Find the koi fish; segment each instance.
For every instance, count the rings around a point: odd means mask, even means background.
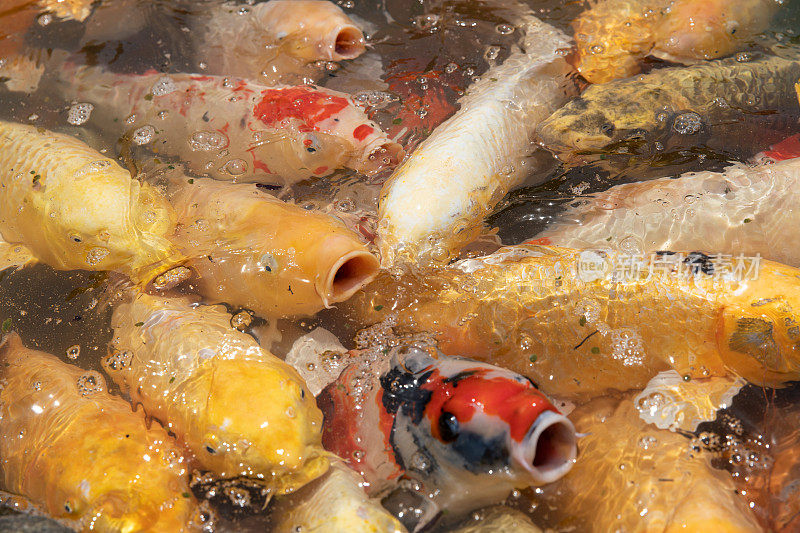
[[[110,376],[136,404],[141,404],[148,415],[162,421],[195,455],[201,467],[223,478],[243,476],[257,481],[276,494],[291,492],[323,474],[328,469],[328,458],[321,445],[322,416],[301,378],[290,366],[260,347],[253,338],[231,327],[231,315],[220,306],[197,306],[186,299],[157,297],[143,294],[116,309],[112,318],[114,333],[110,354],[102,363]]]
[[[477,512],[458,527],[450,531],[453,533],[504,533],[508,532],[523,533],[542,533],[542,530],[533,523],[528,516],[521,512],[512,508],[503,506],[494,506],[487,509],[483,509]]]
[[[624,253],[645,253],[668,249],[703,250],[709,253],[733,255],[756,255],[794,266],[800,266],[800,251],[793,236],[800,222],[800,160],[796,159],[754,166],[737,163],[720,172],[703,172],[689,173],[676,178],[665,178],[615,186],[607,191],[579,199],[530,242],[580,249],[611,250]],[[779,147],[765,154],[780,157],[788,148]]]
[[[462,260],[448,267],[419,269],[398,279],[384,273],[343,309],[372,324],[391,316],[401,330],[433,333],[444,354],[469,356],[530,376],[545,392],[567,399],[585,400],[609,390],[643,388],[658,372],[673,369],[687,379],[734,374],[758,385],[777,386],[800,378],[800,270],[756,257],[741,264],[696,253],[659,252],[640,259],[626,254],[519,245],[505,248],[483,258]]]
[[[28,498],[53,518],[67,520],[84,531],[197,531],[211,516],[200,507],[188,487],[188,460],[164,429],[155,421],[148,427],[141,411],[133,411],[127,402],[107,392],[104,380],[100,374],[63,363],[54,356],[25,348],[16,333],[10,333],[0,348],[3,387],[0,393],[0,453],[2,457],[2,489]]]
[[[566,100],[570,92],[570,68],[562,51],[570,46],[569,39],[558,30],[530,16],[525,25],[525,38],[521,50],[516,51],[502,64],[486,72],[479,82],[475,83],[460,101],[460,109],[432,133],[395,172],[383,188],[379,204],[379,240],[383,263],[390,264],[401,258],[417,261],[420,255],[436,261],[445,261],[474,236],[481,221],[510,188],[517,184],[536,162],[525,158],[531,150],[531,137],[537,124]]]
[[[126,274],[136,281],[148,281],[160,271],[180,261],[176,248],[165,237],[175,229],[175,215],[170,205],[156,189],[131,177],[130,173],[113,160],[101,154],[75,138],[25,125],[0,122],[0,232],[5,242],[27,246],[37,259],[57,269],[114,270]]]
[[[445,357],[432,348],[426,349],[412,345],[402,345],[377,358],[365,357],[346,367],[338,379],[321,392],[317,401],[324,413],[323,446],[341,457],[365,478],[370,496],[384,494],[404,478],[420,483],[422,494],[428,494],[437,507],[458,513],[500,501],[514,488],[553,482],[569,471],[576,455],[575,434],[572,425],[527,378],[501,368],[458,357]]]
[[[585,79],[592,83],[603,83],[632,76],[640,72],[640,61],[649,55],[677,62],[693,62],[726,56],[742,48],[756,35],[766,29],[779,4],[771,0],[711,0],[703,3],[690,0],[595,0],[573,23],[577,52],[576,68]]]
[[[710,531],[732,533],[761,531],[744,498],[736,492],[729,475],[712,467],[708,457],[691,452],[690,441],[685,437],[668,431],[656,429],[640,420],[630,398],[626,396],[621,400],[610,397],[599,399],[578,408],[570,415],[578,431],[582,432],[580,458],[569,474],[551,486],[544,487],[542,495],[537,501],[539,509],[548,508],[548,516],[535,512],[534,517],[541,525],[559,530],[569,527],[588,532],[604,532],[614,530],[636,532]]]
[[[208,64],[208,71],[215,74],[246,78],[270,85],[288,81],[294,83],[317,74],[307,64],[319,61],[338,61],[355,59],[366,50],[363,32],[335,3],[325,0],[271,0],[256,5],[244,6],[230,2],[213,7],[206,18],[198,26],[197,31],[202,37],[197,53],[199,59]]]
[[[94,0],[38,0],[39,5],[44,9],[54,12],[57,17],[67,20],[74,20],[82,22],[89,16]]]
[[[121,135],[134,144],[146,144],[159,153],[176,156],[187,163],[193,172],[224,180],[290,184],[309,178],[326,176],[343,166],[369,175],[394,166],[403,156],[402,147],[388,138],[378,125],[370,121],[349,95],[310,85],[291,87],[268,87],[233,78],[185,74],[163,74],[125,75],[110,73],[95,67],[67,67],[60,70],[62,92],[66,98],[94,106],[93,116],[108,131]]]
[[[363,480],[340,460],[335,460],[326,474],[295,493],[277,500],[272,508],[273,520],[270,525],[276,533],[312,532],[339,533],[406,533],[406,528],[393,516],[382,507],[379,501],[369,498],[362,487]]]
[[[266,317],[281,317],[312,314],[333,304],[347,299],[375,277],[379,266],[377,258],[369,252],[357,235],[330,216],[306,210],[299,206],[283,202],[251,185],[225,183],[202,177],[174,190],[171,200],[178,216],[179,226],[173,238],[177,246],[188,254],[185,266],[192,268],[198,276],[197,290],[208,300],[246,307]]]
[[[20,245],[13,245],[3,241],[0,238],[0,272],[12,268],[14,269],[23,267],[36,261],[33,255],[26,247]]]
[[[703,132],[723,131],[730,124],[751,117],[780,111],[800,115],[800,108],[794,86],[800,76],[800,63],[790,50],[785,56],[749,54],[741,57],[723,59],[686,67],[662,68],[637,77],[592,86],[538,125],[537,133],[547,147],[559,152],[582,150],[600,150],[616,142],[643,138],[649,141],[668,139],[677,135],[696,135]]]

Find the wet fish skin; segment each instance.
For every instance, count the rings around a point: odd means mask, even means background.
[[[709,254],[756,255],[792,266],[800,266],[800,250],[796,245],[800,223],[800,157],[784,161],[755,165],[735,164],[720,172],[689,173],[676,178],[662,178],[638,183],[618,185],[606,191],[578,199],[548,227],[533,238],[534,243],[580,249],[592,249],[644,253],[668,249],[701,250]]]
[[[698,452],[691,452],[690,441],[686,437],[650,426],[640,420],[630,395],[621,399],[612,397],[600,398],[578,408],[570,415],[582,436],[580,453],[574,469],[566,476],[554,484],[543,488],[543,496],[537,498],[538,509],[557,509],[549,522],[542,518],[543,524],[558,529],[574,527],[581,531],[604,532],[616,529],[633,532],[654,532],[705,531],[747,533],[762,531],[743,497],[737,493],[729,475],[712,467],[708,457]]]
[[[323,474],[328,468],[328,456],[321,446],[322,415],[301,378],[290,366],[259,346],[253,338],[231,327],[231,315],[220,306],[198,306],[186,298],[157,297],[141,294],[130,302],[119,306],[112,317],[114,336],[109,355],[103,362],[104,368],[116,383],[151,416],[163,421],[196,456],[201,467],[222,478],[243,476],[260,482],[275,495],[290,492]]]
[[[558,152],[570,152],[578,150],[600,150],[614,143],[638,137],[653,141],[673,136],[682,131],[695,133],[702,129],[713,134],[715,130],[755,114],[767,114],[779,111],[800,114],[794,84],[800,76],[800,63],[787,52],[786,57],[775,55],[757,56],[745,62],[730,58],[684,67],[662,68],[640,76],[591,86],[578,97],[555,112],[538,126],[537,132],[545,145]],[[700,123],[688,125],[680,123],[694,117],[688,113],[699,115]]]
[[[579,250],[520,245],[505,248],[485,258],[464,260],[442,269],[424,269],[397,279],[385,273],[343,309],[372,324],[391,316],[402,330],[434,333],[444,353],[463,355],[496,364],[532,378],[546,393],[567,399],[584,400],[614,389],[642,388],[657,372],[673,369],[689,379],[733,373],[759,385],[776,386],[800,378],[800,278],[800,270],[760,259],[757,279],[741,281],[729,274],[715,281],[710,257],[686,252],[680,262],[682,274],[659,273],[657,268],[649,279],[647,266],[638,271],[642,275],[613,281],[610,276],[586,280],[576,266],[583,259]],[[609,252],[588,257],[610,270],[625,265],[626,256]],[[674,256],[667,252],[658,255],[659,261]],[[738,277],[752,277],[743,270]]]
[[[363,481],[358,474],[338,459],[333,461],[328,473],[292,495],[282,498],[275,502],[272,511],[274,518],[271,524],[272,530],[278,533],[293,533],[297,531],[325,533],[406,533],[406,529],[398,520],[382,507],[379,501],[368,497],[362,487]]]
[[[705,2],[690,0],[595,0],[573,22],[577,52],[576,66],[583,77],[592,83],[603,83],[632,76],[641,71],[640,61],[649,55],[676,62],[690,63],[727,56],[744,47],[754,36],[766,29],[779,4],[771,0],[709,0]]]
[[[460,109],[432,133],[393,174],[383,187],[379,204],[379,241],[383,263],[388,265],[406,260],[445,262],[475,235],[483,219],[508,191],[522,179],[536,161],[524,159],[535,149],[531,143],[535,126],[566,100],[572,91],[571,68],[566,61],[564,51],[572,43],[562,32],[529,15],[522,26],[525,36],[521,51],[516,51],[501,65],[487,71],[460,101]]]
[[[356,359],[338,378],[321,392],[317,400],[325,416],[323,446],[341,457],[365,478],[370,496],[383,496],[402,478],[409,478],[421,484],[420,494],[428,494],[439,508],[457,514],[503,500],[513,488],[549,483],[569,472],[575,456],[575,438],[572,425],[528,379],[505,369],[458,357],[446,357],[429,346],[402,344],[377,358]]]
[[[136,282],[146,282],[160,272],[183,259],[166,238],[175,228],[175,214],[166,200],[156,189],[135,179],[115,161],[101,154],[75,138],[25,125],[0,121],[0,232],[6,242],[27,246],[37,259],[57,269],[115,270],[127,274]]]
[[[321,76],[322,69],[313,67],[312,63],[319,61],[339,61],[358,58],[365,50],[364,35],[356,23],[335,3],[325,0],[271,0],[241,9],[243,5],[233,2],[222,3],[209,9],[207,17],[196,24],[196,33],[201,36],[197,48],[197,59],[206,63],[209,73],[240,77],[272,85],[276,83],[306,83]]]
[[[194,270],[198,276],[196,288],[209,302],[245,307],[265,317],[306,316],[344,300],[374,278],[379,266],[377,258],[369,252],[358,235],[346,228],[344,224],[330,216],[281,201],[252,185],[221,182],[207,178],[194,179],[190,185],[185,178],[180,186],[173,186],[171,198],[180,224],[172,240],[187,255],[186,265]]]
[[[141,411],[133,412],[129,403],[107,393],[103,376],[64,363],[51,355],[25,348],[15,332],[6,337],[0,350],[3,384],[0,399],[3,405],[0,426],[0,447],[3,489],[29,498],[53,518],[69,520],[82,531],[200,531],[200,509],[188,486],[188,460],[174,441],[156,421],[148,427]]]
[[[403,156],[402,147],[388,138],[378,125],[370,121],[362,109],[346,94],[314,86],[267,86],[236,78],[206,75],[153,73],[140,75],[115,74],[96,67],[82,67],[66,64],[59,68],[59,88],[66,99],[94,104],[92,119],[108,131],[123,136],[136,145],[136,132],[149,127],[153,136],[145,143],[162,153],[179,157],[196,173],[218,179],[277,184],[290,184],[309,178],[326,176],[340,168],[347,167],[369,175],[394,166]]]

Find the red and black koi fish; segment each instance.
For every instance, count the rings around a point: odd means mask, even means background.
[[[459,357],[447,357],[432,348],[405,345],[394,349],[380,362],[362,358],[345,369],[338,379],[321,392],[317,399],[325,417],[323,437],[324,447],[346,459],[350,466],[362,474],[372,495],[381,495],[389,491],[402,479],[414,480],[435,505],[457,513],[502,500],[512,489],[548,483],[560,478],[570,470],[576,455],[575,432],[572,423],[558,411],[528,378],[498,367]]]

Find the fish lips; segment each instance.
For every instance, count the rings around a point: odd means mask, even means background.
[[[574,464],[577,456],[576,434],[574,426],[568,418],[556,412],[547,410],[538,417],[526,436],[521,442],[512,443],[510,453],[512,461],[515,466],[526,472],[533,484],[544,484],[553,482],[567,474]]]

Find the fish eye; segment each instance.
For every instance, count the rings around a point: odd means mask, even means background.
[[[458,437],[459,429],[459,423],[455,415],[445,411],[440,417],[438,423],[441,439],[445,442],[452,442]]]
[[[211,454],[215,454],[216,452],[216,450],[212,447],[208,445],[205,446],[207,452]]]
[[[612,123],[608,122],[603,124],[600,128],[601,132],[609,137],[612,137],[615,131],[615,127]]]

